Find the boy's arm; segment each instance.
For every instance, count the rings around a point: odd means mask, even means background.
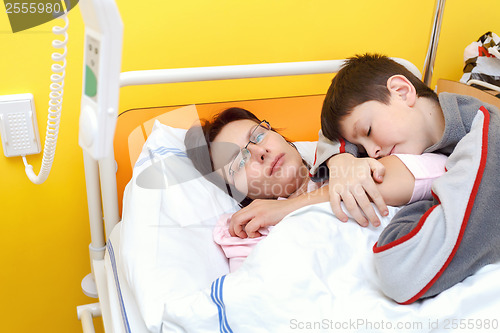
[[[414,180],[413,193],[407,204],[422,200],[432,200],[431,188],[433,181],[443,175],[446,169],[445,165],[447,160],[447,156],[442,154],[432,153],[425,153],[420,155],[404,154],[397,154],[393,155],[402,161],[406,167],[414,176]]]
[[[383,198],[378,189],[375,182],[382,183],[385,172],[385,166],[377,160],[370,158],[357,158],[349,154],[339,154],[330,158],[327,163],[330,171],[330,201],[333,213],[342,221],[347,221],[348,217],[341,208],[341,201],[343,201],[346,209],[350,214],[360,225],[365,226],[370,222],[375,226],[381,225],[379,219],[371,202],[374,202],[378,210],[384,216],[388,214],[388,210]]]
[[[392,206],[401,206],[407,204],[412,197],[415,185],[415,177],[405,164],[400,159],[395,156],[388,156],[378,160],[384,166],[386,170],[383,182],[376,185],[378,190],[386,204]]]
[[[315,181],[330,179],[330,201],[334,214],[343,221],[347,221],[348,217],[341,208],[341,201],[344,201],[347,210],[360,225],[367,225],[369,219],[374,225],[379,226],[380,222],[374,209],[370,202],[370,198],[376,205],[378,209],[383,215],[387,214],[387,207],[375,184],[374,177],[379,183],[383,181],[384,167],[379,163],[374,160],[371,161],[367,160],[353,161],[352,156],[358,156],[358,150],[356,146],[345,140],[341,140],[337,142],[329,140],[320,131],[314,164],[310,171],[312,179]]]
[[[361,158],[355,159],[347,154],[332,158],[332,169],[339,169],[338,159],[343,158],[351,159],[353,164],[351,175],[354,180],[348,178],[346,183],[352,182],[354,185],[356,180],[360,180],[360,184],[355,186],[372,186],[370,176],[365,176],[365,185],[361,181],[363,180],[359,175],[363,173],[363,169],[366,173],[369,169],[369,164],[379,163],[386,170],[383,182],[375,185],[374,188],[365,187],[365,192],[361,191],[361,195],[367,193],[371,196],[372,201],[376,203],[375,197],[370,194],[376,190],[386,203],[393,206],[400,206],[423,199],[432,200],[431,189],[432,182],[437,178],[444,174],[445,170],[446,156],[441,154],[429,153],[419,155],[399,154],[385,157],[376,161],[369,158]],[[347,174],[342,177],[333,177],[338,181],[346,181]],[[356,200],[365,213],[370,207],[362,207],[363,202]],[[359,218],[355,220],[362,225],[367,225],[367,222],[361,223]],[[347,208],[352,214],[353,209],[347,206],[347,202],[345,202]],[[374,226],[378,225],[375,220],[370,218]],[[338,218],[340,215],[336,212],[332,205],[332,209]],[[365,201],[364,205],[369,206],[373,206]],[[343,165],[339,172],[346,169]],[[362,165],[366,162],[368,165]],[[372,173],[375,174],[372,167]],[[371,207],[374,215],[373,207]]]
[[[280,222],[286,215],[298,209],[315,203],[328,202],[330,197],[329,190],[330,185],[327,185],[313,191],[285,200],[254,200],[251,204],[235,213],[231,218],[229,230],[231,235],[243,238],[260,236],[258,230],[263,227],[273,226]],[[389,156],[381,159],[380,162],[387,168],[387,174],[383,183],[376,185],[384,199],[392,205],[402,205],[407,203],[412,196],[413,188],[415,181],[412,173],[408,170],[403,162],[395,156]]]

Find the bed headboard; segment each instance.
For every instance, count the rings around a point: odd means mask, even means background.
[[[475,97],[486,103],[493,105],[500,109],[500,98],[496,97],[491,93],[459,82],[448,80],[443,79],[439,79],[437,83],[437,93],[443,92],[447,92],[470,96]]]
[[[293,141],[317,141],[320,125],[320,116],[324,95],[304,96],[276,98],[199,104],[195,106],[201,119],[209,119],[218,112],[230,107],[239,107],[247,109],[256,114],[260,119],[265,119],[283,135]],[[169,106],[167,107],[156,107],[128,110],[121,113],[118,117],[114,141],[114,154],[118,166],[116,175],[117,179],[118,202],[121,203],[123,198],[123,192],[132,175],[133,166],[138,157],[147,138],[151,132],[154,118],[167,125],[182,128],[187,128],[191,125],[184,119],[171,119],[168,115],[169,111],[175,110],[183,106]],[[119,208],[121,214],[122,207],[120,203]]]
[[[217,113],[229,107],[242,107],[254,112],[259,118],[267,120],[285,136],[292,141],[316,141],[320,125],[321,106],[324,98],[323,94],[317,95],[250,100],[197,104],[196,108],[201,119],[208,119]],[[118,202],[122,202],[123,192],[132,175],[132,169],[152,128],[153,118],[167,125],[182,128],[187,128],[191,125],[181,119],[168,119],[168,113],[183,106],[168,106],[166,107],[156,107],[132,109],[122,112],[118,117],[114,143],[115,159],[118,165],[117,178]],[[437,93],[444,91],[473,96],[496,106],[500,109],[500,99],[484,91],[458,82],[440,79],[437,85]],[[122,208],[120,204],[120,216]]]

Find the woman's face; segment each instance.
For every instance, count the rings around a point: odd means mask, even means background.
[[[211,144],[211,154],[215,170],[221,174],[227,182],[234,185],[239,191],[252,199],[286,197],[295,192],[308,176],[308,172],[298,151],[279,134],[270,130],[257,129],[261,134],[258,138],[259,144],[248,143],[252,132],[260,125],[252,120],[239,120],[226,124]],[[250,155],[246,163],[240,163],[241,169],[234,173],[229,171],[230,167],[233,171],[238,169],[236,163],[231,164],[240,151],[246,145]]]

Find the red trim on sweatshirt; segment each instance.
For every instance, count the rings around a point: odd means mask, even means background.
[[[434,209],[440,205],[441,204],[438,204],[433,206],[425,212],[426,213],[422,216],[417,225],[412,231],[398,239],[394,241],[379,247],[378,245],[377,247],[378,242],[374,244],[373,248],[373,252],[375,253],[379,253],[389,249],[407,241],[418,233],[424,224],[428,216]]]
[[[345,148],[346,144],[344,139],[342,138],[340,138],[339,141],[340,145],[339,149],[339,153],[345,153]]]

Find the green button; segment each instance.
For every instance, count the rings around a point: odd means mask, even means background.
[[[85,95],[92,97],[96,96],[97,92],[97,79],[94,73],[91,68],[87,65],[86,64],[85,81]]]

